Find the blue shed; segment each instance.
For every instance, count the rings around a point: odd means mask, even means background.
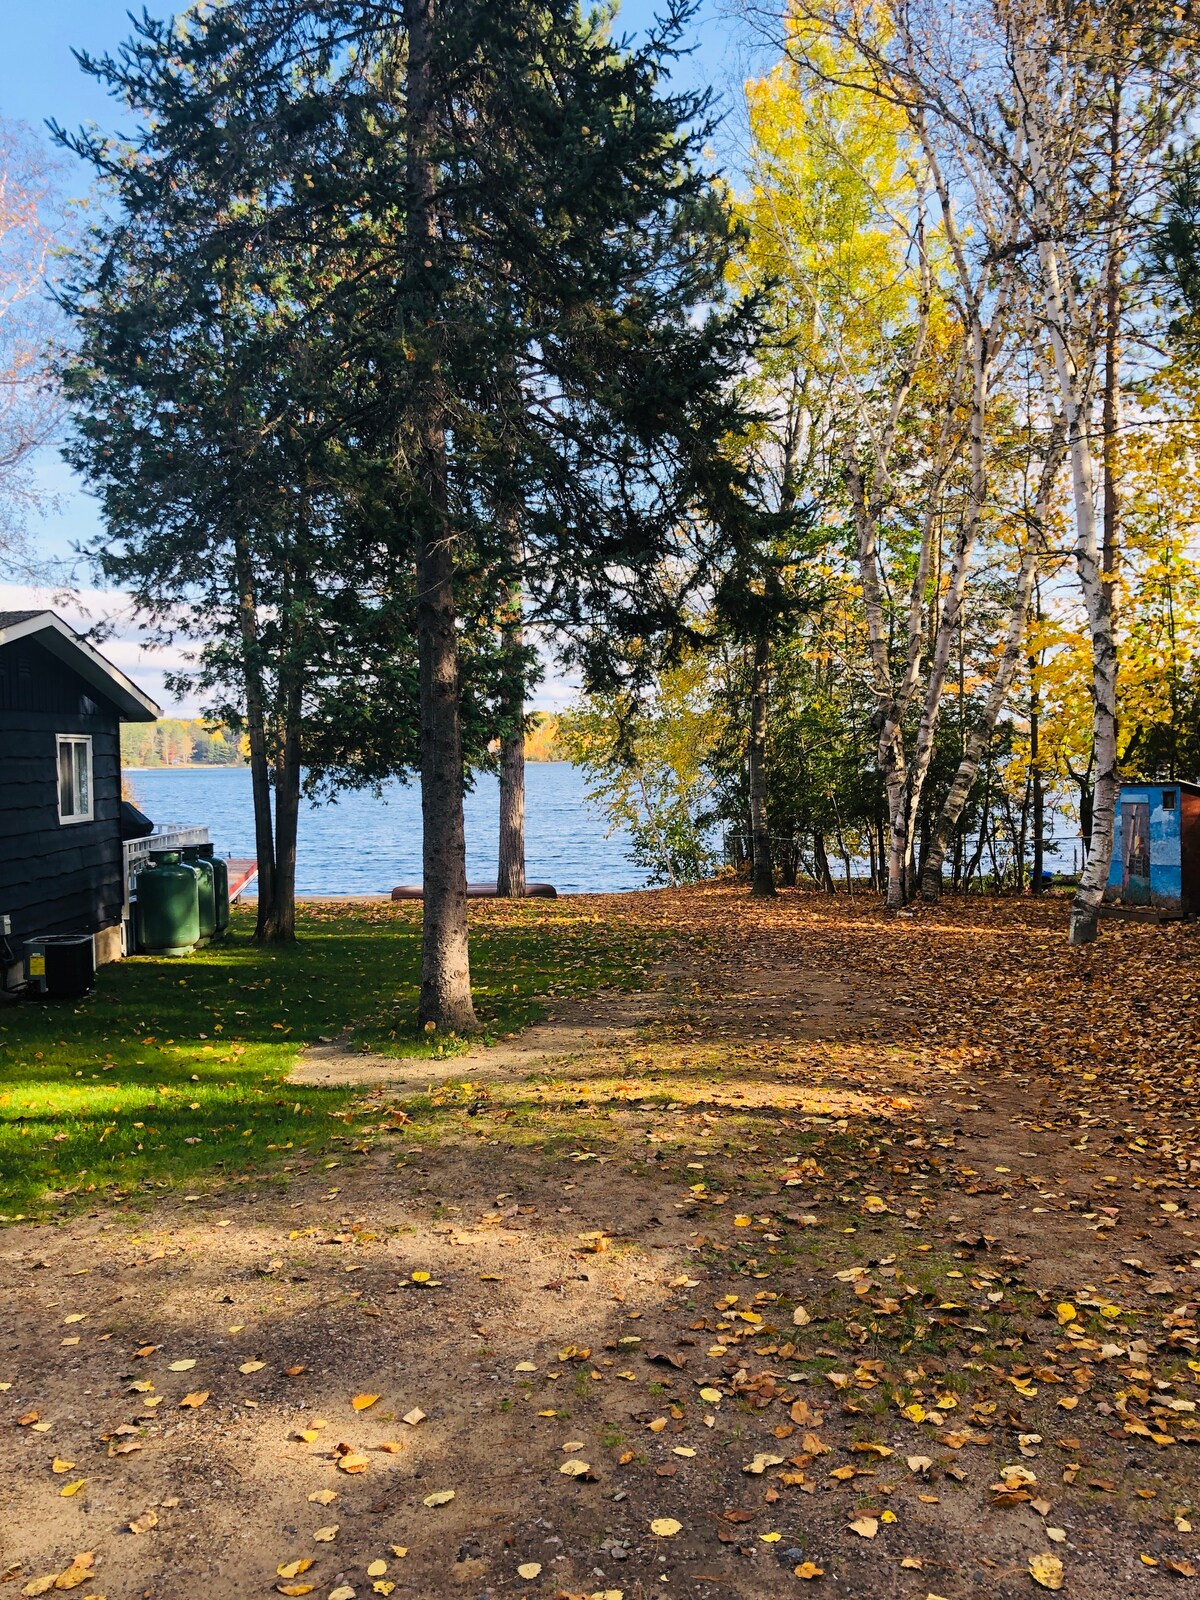
[[[1118,798],[1113,855],[1105,900],[1115,908],[1137,910],[1168,917],[1200,913],[1200,785],[1189,783],[1137,783],[1122,783]]]

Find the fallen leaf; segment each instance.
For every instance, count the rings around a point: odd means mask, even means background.
[[[419,1407],[415,1407],[403,1416],[402,1420],[407,1424],[414,1427],[418,1425],[426,1419],[426,1415]]]
[[[210,1391],[195,1391],[184,1396],[179,1403],[179,1408],[197,1408],[205,1404],[210,1396]]]
[[[330,1542],[334,1540],[338,1533],[340,1525],[335,1524],[322,1527],[314,1531],[313,1536],[314,1541],[319,1542]]]
[[[824,1576],[824,1569],[820,1567],[810,1560],[806,1560],[793,1568],[793,1575],[803,1580],[813,1580]]]
[[[855,1519],[849,1523],[850,1529],[863,1538],[873,1539],[877,1534],[879,1522],[877,1518],[868,1515]]]
[[[1029,1571],[1032,1578],[1039,1586],[1048,1590],[1059,1590],[1063,1587],[1064,1577],[1063,1563],[1058,1557],[1048,1553],[1039,1553],[1031,1557],[1029,1563]]]
[[[539,1576],[542,1570],[541,1564],[537,1562],[527,1562],[519,1565],[517,1569],[518,1576],[526,1580],[531,1580]]]
[[[72,1497],[84,1488],[86,1480],[81,1478],[64,1485],[59,1492],[60,1497]]]
[[[668,1517],[662,1517],[651,1520],[650,1531],[659,1537],[675,1537],[682,1529],[682,1524],[675,1519]]]
[[[427,1507],[439,1507],[448,1503],[455,1498],[456,1491],[450,1490],[445,1490],[432,1493],[424,1497],[423,1504]]]
[[[197,1358],[186,1358],[168,1364],[168,1370],[177,1373],[191,1370],[197,1365]]]
[[[588,1463],[580,1459],[572,1458],[561,1464],[559,1468],[560,1473],[572,1477],[581,1477],[590,1472],[590,1467]]]
[[[387,1569],[387,1563],[381,1559],[376,1559],[368,1564],[366,1571],[367,1576],[374,1578],[385,1576]]]
[[[810,1313],[802,1306],[797,1306],[793,1313],[793,1325],[800,1327],[808,1326],[812,1319]]]
[[[277,1575],[282,1578],[291,1579],[299,1576],[310,1569],[314,1564],[314,1558],[305,1557],[277,1566]]]
[[[56,1457],[52,1461],[51,1468],[52,1472],[56,1474],[64,1473],[70,1470],[75,1466],[75,1462]]]
[[[377,1394],[361,1393],[354,1396],[350,1402],[355,1411],[361,1412],[374,1405],[381,1397]]]
[[[337,1491],[327,1488],[323,1488],[309,1494],[308,1499],[310,1502],[328,1505],[337,1498]]]
[[[250,1360],[241,1364],[238,1369],[241,1374],[248,1375],[260,1371],[265,1367],[266,1363],[261,1361],[254,1360]]]
[[[353,1451],[349,1451],[337,1458],[337,1466],[339,1470],[351,1475],[363,1473],[367,1470],[370,1464],[369,1459],[366,1455]]]
[[[75,1555],[70,1566],[64,1571],[58,1574],[54,1581],[54,1589],[59,1590],[72,1590],[91,1580],[94,1575],[95,1556],[93,1552],[82,1552]]]
[[[129,1531],[135,1534],[141,1534],[149,1531],[158,1525],[158,1515],[153,1509],[147,1509],[138,1517],[132,1520],[128,1525]]]

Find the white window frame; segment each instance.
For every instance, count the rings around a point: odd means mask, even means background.
[[[92,736],[59,733],[56,737],[55,783],[58,800],[59,821],[63,826],[94,821],[94,790]],[[86,782],[87,809],[64,813],[60,770],[63,748],[82,749]],[[73,800],[77,802],[79,797],[79,756],[72,755]]]

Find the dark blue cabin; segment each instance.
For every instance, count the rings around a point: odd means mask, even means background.
[[[51,611],[0,612],[0,920],[0,987],[19,970],[26,940],[37,934],[93,934],[98,962],[118,956],[125,889],[121,825],[120,723],[124,720],[156,721],[160,709],[120,671]]]
[[[1200,914],[1200,785],[1176,781],[1167,783],[1122,783],[1118,801],[1113,854],[1105,901],[1116,908],[1169,917]]]

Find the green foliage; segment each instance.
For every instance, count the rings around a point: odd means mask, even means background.
[[[706,762],[716,728],[703,655],[695,651],[675,667],[661,671],[652,690],[584,694],[558,721],[558,742],[568,758],[586,772],[589,798],[604,811],[612,828],[625,828],[632,837],[634,859],[648,870],[651,882],[675,884],[694,881],[710,872],[716,861],[710,833],[712,785]]]

